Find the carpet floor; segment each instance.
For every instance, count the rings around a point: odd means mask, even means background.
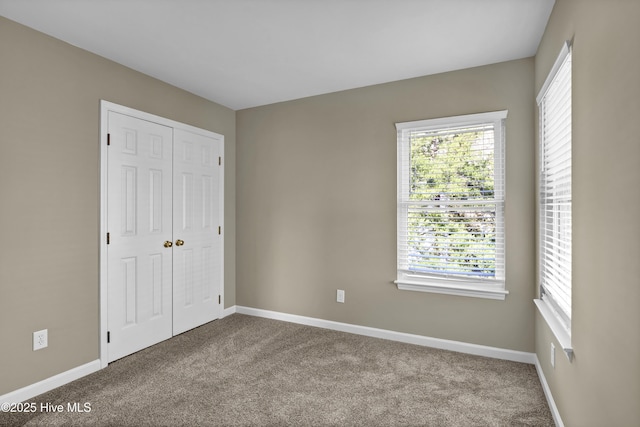
[[[21,426],[276,426],[548,426],[554,425],[534,366],[434,349],[250,316],[235,314],[202,326],[112,363],[104,369],[30,400],[38,405],[45,403],[67,407],[69,403],[89,404],[90,412],[0,414],[0,425]]]

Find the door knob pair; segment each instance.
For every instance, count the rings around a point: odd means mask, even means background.
[[[167,248],[169,248],[173,246],[173,243],[170,241],[165,241],[164,243],[164,247]],[[176,242],[176,246],[180,246],[184,245],[185,242],[183,240],[179,239]]]

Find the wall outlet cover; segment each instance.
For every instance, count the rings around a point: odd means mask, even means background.
[[[42,349],[47,347],[48,345],[48,331],[49,330],[46,329],[39,331],[33,333],[33,349],[34,351]]]

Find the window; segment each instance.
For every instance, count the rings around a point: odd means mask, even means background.
[[[547,322],[556,324],[554,333],[567,336],[557,338],[566,350],[570,347],[570,337],[572,270],[572,195],[571,188],[572,136],[571,125],[572,121],[571,94],[572,54],[568,42],[563,48],[537,99],[539,109],[540,141],[539,222],[539,266],[540,294],[548,313],[556,319],[551,322],[545,315]]]
[[[494,112],[396,124],[398,149],[397,264],[398,275],[395,283],[401,289],[500,299],[505,299],[505,252],[504,209],[505,182],[504,127],[507,111]]]

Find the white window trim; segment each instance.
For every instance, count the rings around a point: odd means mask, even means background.
[[[546,300],[538,299],[534,299],[534,302],[540,313],[563,350],[569,361],[572,361],[573,357],[573,348],[571,342],[571,337],[569,331],[560,320],[559,314]]]
[[[571,340],[571,330],[566,326],[569,321],[564,313],[560,313],[556,308],[554,302],[546,298],[542,294],[542,284],[539,284],[541,295],[540,299],[534,299],[534,303],[556,339],[562,348],[570,363],[573,359],[573,355],[574,351]],[[559,54],[546,79],[536,99],[538,106],[540,105],[548,89],[567,56],[571,53],[571,41],[566,41],[563,45]],[[538,259],[540,264],[540,246],[541,236],[539,236],[538,249]],[[542,138],[542,131],[539,132],[540,138]]]
[[[571,43],[567,40],[563,45],[559,54],[546,79],[536,98],[536,101],[539,106],[548,89],[565,59],[571,51]]]
[[[400,290],[416,291],[499,300],[504,300],[509,292],[505,288],[505,276],[495,280],[486,280],[470,278],[449,278],[415,274],[398,269],[397,278],[394,282]],[[503,121],[507,118],[508,110],[415,121],[410,122],[396,123],[398,134],[399,144],[402,137],[403,131],[419,128],[427,130],[451,126],[463,126],[495,122],[496,139],[500,141],[495,148],[497,157],[506,163],[506,158],[501,150],[505,150]],[[397,173],[398,187],[398,196],[400,198],[402,181],[400,162],[402,162],[399,146],[398,155],[398,169]],[[503,203],[506,198],[505,183],[503,178]],[[398,213],[398,228],[400,225],[400,213]],[[502,164],[502,170],[506,172],[506,166]],[[504,223],[504,216],[500,220]],[[502,256],[506,258],[506,251]]]
[[[482,285],[461,281],[457,283],[453,280],[431,278],[426,280],[420,277],[415,280],[411,280],[411,276],[407,275],[402,278],[394,281],[398,289],[405,290],[463,296],[500,300],[504,300],[509,291],[493,283]]]

